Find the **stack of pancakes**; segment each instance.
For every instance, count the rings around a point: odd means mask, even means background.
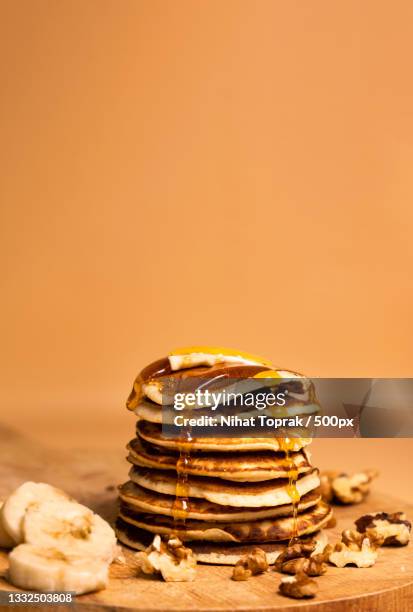
[[[233,564],[254,545],[266,550],[270,562],[274,561],[285,543],[294,538],[312,538],[331,519],[331,509],[321,499],[318,471],[312,465],[307,447],[311,440],[307,438],[212,437],[180,439],[162,435],[162,412],[164,381],[168,378],[190,381],[201,377],[236,378],[274,375],[274,371],[267,362],[235,351],[194,347],[178,351],[148,366],[137,377],[127,405],[138,417],[136,436],[128,445],[128,460],[132,465],[129,475],[130,480],[120,487],[120,509],[116,527],[119,541],[138,550],[146,549],[156,533],[163,536],[176,535],[193,549],[200,562]],[[313,410],[308,401],[297,410],[301,400],[297,399],[291,407],[296,413]],[[280,377],[298,376],[294,373],[277,370]],[[303,385],[311,385],[307,379],[299,377]]]

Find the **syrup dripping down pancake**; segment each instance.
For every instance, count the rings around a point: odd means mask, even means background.
[[[191,451],[201,450],[202,451],[231,451],[235,452],[246,451],[258,451],[263,450],[282,451],[282,446],[276,437],[260,438],[255,437],[229,438],[210,438],[204,437],[191,439]],[[137,421],[136,430],[139,437],[151,444],[165,448],[179,451],[180,445],[179,439],[169,438],[162,435],[162,428],[160,425],[146,421]],[[297,438],[292,438],[292,446],[291,451],[298,451],[312,442],[310,438]]]
[[[287,540],[294,536],[300,536],[309,534],[319,530],[329,521],[332,515],[332,510],[325,502],[321,501],[315,506],[299,514],[296,520],[292,517],[282,517],[252,521],[224,523],[216,523],[205,521],[186,520],[184,524],[176,524],[173,518],[162,515],[144,514],[138,514],[126,504],[120,504],[120,516],[126,522],[152,533],[167,536],[176,535],[182,542],[205,540],[211,542],[235,542],[239,543],[250,542],[270,542]]]
[[[219,522],[224,521],[241,522],[245,520],[251,521],[282,516],[293,516],[293,507],[292,503],[273,507],[255,508],[224,506],[216,504],[200,498],[189,498],[186,513],[188,519],[201,520]],[[175,495],[164,495],[139,486],[129,481],[119,487],[120,500],[135,513],[144,513],[161,514],[172,517],[175,499]],[[298,504],[298,512],[304,511],[317,504],[321,499],[320,489],[315,489],[302,496]]]
[[[257,453],[190,453],[185,466],[185,473],[196,476],[217,477],[232,481],[247,482],[255,482],[287,477],[292,464],[298,475],[307,473],[313,470],[305,449],[291,454],[291,462],[286,462],[284,454],[271,451],[264,451]],[[139,439],[135,438],[128,445],[129,454],[128,459],[132,464],[142,467],[166,470],[175,470],[179,458],[177,454],[163,453],[161,449],[142,444]]]
[[[220,505],[228,506],[258,508],[269,506],[278,506],[291,503],[291,497],[288,491],[288,479],[278,479],[255,483],[225,481],[217,478],[201,477],[189,477],[187,491],[187,497],[201,498]],[[175,495],[177,480],[176,475],[166,471],[144,469],[133,466],[129,473],[129,479],[142,487],[167,495]],[[296,483],[296,487],[300,497],[319,487],[320,481],[317,470],[313,468],[313,471],[298,478]]]

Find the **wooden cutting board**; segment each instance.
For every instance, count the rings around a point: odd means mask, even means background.
[[[413,545],[401,548],[381,548],[376,566],[366,569],[329,567],[327,574],[317,579],[319,593],[315,599],[304,601],[286,599],[277,593],[281,575],[272,571],[244,582],[234,582],[230,578],[233,569],[224,567],[198,566],[196,582],[190,583],[165,583],[155,577],[134,576],[131,551],[125,549],[126,564],[112,564],[109,587],[104,591],[78,597],[74,609],[80,612],[139,611],[155,612],[202,611],[227,611],[248,612],[257,611],[342,612],[372,612],[378,610],[389,612],[413,611]],[[114,518],[116,511],[116,485],[125,480],[128,469],[122,449],[117,452],[58,451],[42,448],[16,433],[0,427],[0,498],[4,498],[11,490],[26,480],[45,481],[60,487],[110,520]],[[369,511],[404,511],[413,518],[413,506],[374,491],[365,503],[355,506],[336,508],[337,526],[327,531],[331,543],[335,542],[343,529],[351,527],[355,519]],[[7,568],[7,553],[0,552],[0,590],[16,590],[5,579]],[[61,607],[63,612],[74,608]]]

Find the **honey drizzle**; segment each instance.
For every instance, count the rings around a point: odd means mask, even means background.
[[[287,469],[288,483],[286,487],[287,492],[291,500],[293,509],[293,524],[292,533],[290,539],[290,545],[298,538],[298,507],[301,497],[296,485],[298,478],[298,470],[290,452],[294,450],[294,441],[290,438],[282,438],[277,439],[280,449],[285,453],[285,465]]]
[[[180,445],[180,454],[176,466],[177,477],[175,493],[175,498],[172,509],[172,514],[176,527],[180,525],[184,525],[189,511],[189,491],[188,470],[187,470],[190,460],[190,442]]]
[[[174,530],[184,526],[189,512],[189,488],[188,468],[190,463],[192,442],[191,427],[187,425],[183,428],[181,439],[179,443],[179,456],[176,465],[177,478],[175,492],[175,498],[172,509],[172,516],[174,520]],[[192,407],[186,406],[185,409],[186,413],[192,413]]]

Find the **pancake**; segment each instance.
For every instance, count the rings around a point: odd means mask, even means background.
[[[233,452],[267,450],[278,451],[282,450],[281,445],[279,439],[271,437],[265,438],[248,437],[228,438],[204,438],[193,438],[190,443],[191,450],[215,451],[235,451]],[[169,449],[175,450],[187,447],[189,443],[181,442],[174,438],[167,438],[162,435],[162,428],[159,424],[151,423],[147,421],[139,420],[136,427],[138,436],[144,440],[154,445]],[[300,438],[290,438],[292,446],[291,451],[298,451],[311,443],[311,438]]]
[[[186,502],[186,517],[190,519],[221,522],[229,521],[236,522],[248,521],[283,516],[291,516],[293,512],[293,503],[273,507],[257,508],[248,508],[217,505],[206,500],[197,498],[188,498]],[[145,513],[162,514],[168,516],[173,516],[173,510],[175,502],[175,495],[162,495],[139,486],[129,481],[119,487],[120,500],[136,513]],[[317,504],[321,499],[320,489],[314,489],[302,497],[297,506],[297,511],[301,512]]]
[[[139,403],[134,410],[134,412],[139,418],[153,423],[162,424],[164,412],[161,406],[150,401],[142,399]]]
[[[273,565],[281,552],[285,549],[287,542],[265,542],[257,544],[242,544],[199,542],[192,542],[191,548],[196,555],[198,562],[207,564],[226,565],[234,565],[245,555],[251,553],[257,546],[266,553],[268,564]],[[296,540],[305,543],[315,542],[316,546],[313,554],[317,554],[323,551],[328,542],[328,537],[324,531],[319,531],[312,534],[298,538]]]
[[[179,391],[185,393],[193,392],[199,385],[199,378],[205,378],[211,391],[217,391],[229,386],[228,382],[232,379],[237,380],[251,378],[264,371],[269,370],[268,366],[256,364],[228,363],[220,363],[210,366],[204,365],[172,371],[168,358],[163,358],[147,366],[137,377],[132,390],[127,401],[127,407],[133,411],[144,395],[154,402],[160,405],[167,403],[166,397],[168,393],[168,382],[172,381],[179,387]]]
[[[277,558],[286,546],[286,542],[278,542],[254,544],[240,544],[224,543],[202,542],[192,542],[191,547],[199,563],[219,565],[234,565],[245,555],[251,552],[254,548],[258,547],[265,551],[269,565],[274,564]],[[146,549],[153,541],[153,534],[149,532],[129,524],[119,517],[116,522],[115,530],[119,541],[133,549],[141,551]],[[298,539],[302,542],[307,542],[316,541],[316,546],[314,553],[321,552],[328,543],[328,539],[326,533],[321,531]]]
[[[143,399],[134,410],[134,412],[138,418],[152,423],[173,425],[174,413],[170,408],[168,411],[162,409],[162,406],[148,400]],[[285,407],[269,407],[261,411],[260,414],[279,418],[299,416],[318,412],[320,409],[319,405],[314,403],[306,404],[296,401],[287,400]],[[246,407],[244,412],[236,411],[238,415],[246,418],[257,415],[257,411],[254,407],[248,411]],[[211,416],[211,409],[194,408],[197,417],[202,415]],[[234,413],[234,408],[225,409],[221,407],[220,414],[229,414]]]
[[[169,359],[165,357],[154,362],[145,367],[136,378],[127,402],[127,408],[134,411],[141,400],[145,396],[159,405],[164,405],[169,403],[171,387],[170,383],[174,382],[173,387],[183,393],[191,393],[199,387],[199,379],[206,379],[206,383],[210,391],[217,391],[228,388],[232,380],[236,381],[252,379],[258,375],[262,378],[266,378],[265,373],[268,372],[268,377],[274,381],[273,385],[287,390],[298,398],[310,391],[311,398],[315,395],[313,385],[309,379],[291,371],[283,370],[274,371],[268,362],[258,362],[233,359],[207,364],[194,364],[189,367],[185,366],[181,369],[173,368]]]
[[[299,514],[296,523],[294,517],[284,517],[254,521],[247,521],[236,523],[216,523],[201,521],[187,520],[183,523],[175,522],[173,518],[161,515],[145,514],[136,514],[125,505],[121,504],[119,515],[124,521],[142,529],[164,536],[176,535],[183,542],[197,541],[242,543],[247,542],[269,542],[289,540],[292,536],[300,536],[309,534],[322,528],[330,519],[332,515],[332,509],[322,501],[309,510]]]
[[[299,514],[296,521],[293,516],[234,523],[216,523],[204,521],[188,520],[184,523],[176,522],[173,518],[161,515],[147,514],[137,514],[125,504],[121,504],[119,516],[126,522],[155,534],[167,536],[174,534],[183,542],[205,540],[211,542],[234,542],[238,543],[251,542],[270,542],[287,540],[294,536],[307,535],[322,528],[330,519],[332,515],[332,510],[325,502],[320,501],[317,505]]]
[[[265,451],[258,453],[227,453],[223,454],[215,453],[190,454],[186,459],[185,468],[185,473],[196,476],[215,477],[233,481],[246,482],[255,482],[288,477],[288,473],[294,465],[298,475],[310,472],[312,468],[305,450],[290,454],[290,462],[286,462],[284,453],[276,454],[272,451]],[[129,452],[128,461],[137,466],[158,469],[176,471],[179,454],[166,454],[148,445],[143,445],[137,437],[127,445]]]
[[[202,498],[219,505],[241,507],[258,508],[266,506],[278,506],[291,503],[291,498],[288,492],[288,479],[278,479],[255,483],[237,483],[215,478],[190,477],[186,486],[186,497]],[[147,489],[168,495],[175,495],[177,484],[176,475],[163,471],[143,469],[133,466],[129,473],[130,480]],[[319,487],[320,481],[317,470],[313,468],[313,471],[298,478],[295,485],[300,497]]]

